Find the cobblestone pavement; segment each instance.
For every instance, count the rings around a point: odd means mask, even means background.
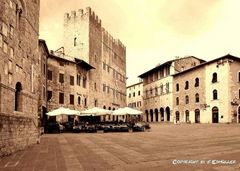
[[[75,134],[71,133],[55,134],[46,134],[41,137],[41,143],[7,157],[0,158],[0,171],[7,171],[14,170],[21,171],[53,171],[57,170],[61,171],[102,170],[161,170],[165,171],[176,170],[194,170],[199,171],[206,170],[213,171],[211,170],[223,171],[240,170],[240,125],[214,124],[215,125],[205,124],[177,125],[168,124],[151,124],[152,128],[150,132],[129,133],[81,133]],[[219,160],[235,160],[236,164],[214,164],[217,162],[228,162]],[[186,160],[195,164],[172,164],[181,160]]]

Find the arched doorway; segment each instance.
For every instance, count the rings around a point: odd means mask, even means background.
[[[150,113],[150,117],[152,123],[153,121],[153,110],[151,108]]]
[[[189,123],[190,122],[189,117],[189,111],[187,109],[185,112],[185,119],[186,123]]]
[[[200,111],[201,110],[197,109],[195,111],[195,123],[200,123]]]
[[[167,121],[170,121],[170,108],[168,107],[166,107],[166,111]]]
[[[22,86],[20,82],[18,82],[16,83],[15,92],[15,111],[21,111],[20,103],[21,101],[20,95],[22,88]]]
[[[164,109],[162,108],[160,108],[161,121],[164,121]]]
[[[213,107],[212,110],[212,123],[219,123],[219,111],[218,107]]]
[[[158,109],[155,109],[155,121],[158,122],[159,121],[158,114]]]
[[[179,122],[180,120],[180,115],[179,111],[176,111],[175,116],[176,114],[176,122]]]
[[[145,110],[146,118],[146,122],[149,122],[149,119],[148,110]]]

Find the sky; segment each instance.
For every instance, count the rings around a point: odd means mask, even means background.
[[[63,26],[64,13],[74,10],[83,9],[90,6],[102,21],[102,26],[115,38],[119,39],[126,47],[127,77],[127,86],[139,82],[138,76],[143,73],[160,64],[173,59],[177,56],[182,57],[191,55],[208,61],[225,55],[230,54],[240,57],[240,12],[239,8],[240,4],[240,0],[67,0],[41,0],[40,13],[40,38],[46,40],[49,49],[55,50],[62,46]]]

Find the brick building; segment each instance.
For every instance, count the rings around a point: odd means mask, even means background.
[[[39,79],[40,65],[38,41],[39,27],[39,13],[40,1],[38,0],[27,1],[19,0],[0,0],[0,12],[1,10],[0,19],[0,156],[4,156],[24,148],[37,142],[38,134],[38,124],[37,120],[38,116],[39,84]]]
[[[157,66],[150,70],[138,76],[143,79],[143,104],[144,120],[148,122],[168,122],[173,121],[173,114],[172,112],[174,107],[173,104],[173,75],[177,73],[193,67],[200,64],[204,61],[193,56],[190,56],[182,58],[177,58],[173,60],[169,61]]]
[[[134,84],[127,87],[127,103],[128,107],[134,108],[138,110],[142,111],[143,97],[143,82],[139,82],[139,83]]]
[[[60,107],[64,107],[81,111],[85,110],[88,106],[89,96],[89,71],[94,68],[90,65],[84,61],[77,58],[75,58],[64,56],[58,54],[50,53],[48,60],[48,69],[47,73],[48,77],[47,86],[47,95],[48,111],[56,109]],[[62,118],[66,120],[68,119]]]
[[[124,45],[118,39],[114,39],[102,26],[101,21],[95,13],[89,7],[85,9],[87,10],[80,9],[77,11],[72,11],[71,14],[67,13],[65,14],[64,23],[64,54],[67,56],[71,56],[78,59],[86,61],[90,65],[94,67],[95,69],[89,71],[89,80],[88,103],[89,108],[96,106],[109,109],[115,109],[126,106],[126,49]]]
[[[240,121],[240,58],[231,55],[227,55],[222,57],[203,63],[195,67],[173,75],[174,80],[173,85],[173,96],[174,107],[173,112],[174,116],[174,120],[181,122],[202,123],[226,123],[231,122],[235,123]]]

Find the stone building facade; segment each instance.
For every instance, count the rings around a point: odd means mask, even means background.
[[[47,97],[48,111],[56,109],[60,107],[64,107],[80,111],[87,109],[89,105],[89,97],[90,99],[89,92],[89,71],[94,68],[90,65],[84,61],[79,59],[70,57],[62,56],[58,54],[50,53],[48,60],[47,83]],[[66,118],[62,118],[66,120]]]
[[[38,118],[39,120],[38,125],[39,127],[43,127],[47,119],[46,112],[47,114],[47,64],[49,55],[49,51],[46,43],[45,40],[40,39],[39,42],[39,62],[40,60],[39,66],[40,70],[39,85],[38,89],[39,91],[38,109]]]
[[[89,7],[85,9],[87,10],[80,9],[77,11],[72,11],[71,14],[67,13],[65,14],[64,23],[64,54],[67,56],[71,56],[85,61],[96,69],[89,71],[89,81],[88,104],[90,108],[95,106],[99,107],[113,110],[122,107],[126,106],[126,47],[118,39],[114,39],[102,26],[101,21],[95,13]]]
[[[181,122],[202,123],[234,123],[239,122],[240,118],[240,58],[229,55],[224,56],[202,64],[195,67],[176,74],[173,77],[174,83],[173,95],[174,103],[174,107],[173,111],[174,115],[174,120]]]
[[[169,61],[157,66],[154,68],[138,76],[143,79],[143,104],[144,120],[148,122],[173,122],[173,112],[172,114],[173,108],[173,75],[200,64],[205,61],[192,56],[181,58],[177,58],[174,60]]]
[[[128,107],[134,108],[141,111],[144,109],[142,109],[143,99],[143,82],[139,82],[139,83],[134,84],[127,87],[127,103]]]
[[[36,143],[38,138],[38,124],[37,120],[38,116],[38,105],[39,93],[38,89],[39,83],[39,77],[40,67],[38,42],[39,24],[39,13],[40,1],[38,0],[29,1],[21,0],[1,0],[0,3],[0,79],[0,156],[4,156],[25,148],[28,146]]]

